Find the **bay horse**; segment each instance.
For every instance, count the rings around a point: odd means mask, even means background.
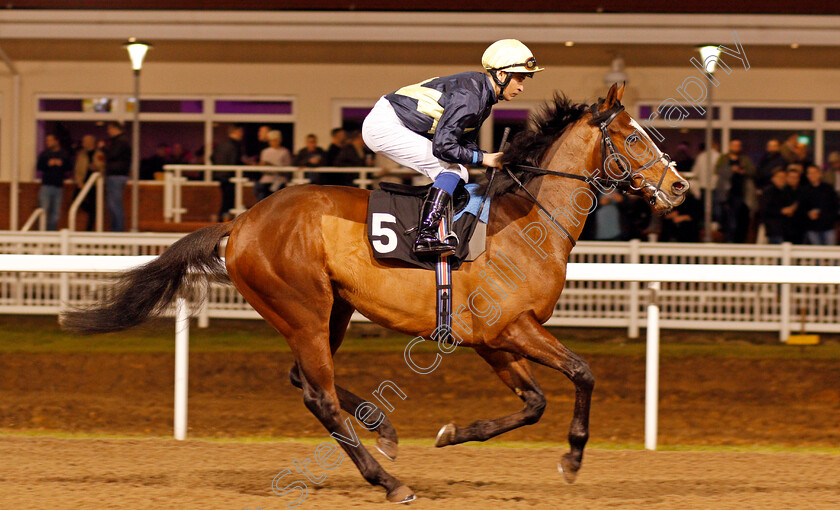
[[[435,331],[435,276],[426,270],[375,261],[365,234],[369,190],[347,187],[303,185],[282,189],[230,222],[203,228],[179,240],[154,261],[122,274],[111,297],[90,309],[66,311],[60,319],[64,328],[85,333],[122,330],[163,312],[177,295],[209,280],[230,281],[253,308],[284,336],[296,361],[290,372],[291,383],[303,390],[303,403],[335,438],[356,438],[350,419],[343,423],[340,409],[353,414],[364,400],[334,383],[333,355],[341,344],[354,309],[379,325],[405,334],[427,338]],[[588,437],[590,402],[595,379],[587,363],[557,340],[541,325],[549,319],[564,287],[567,259],[591,209],[569,202],[610,183],[649,199],[655,213],[662,213],[681,203],[689,186],[637,122],[620,105],[624,87],[612,86],[605,98],[590,106],[575,104],[557,95],[512,142],[502,158],[509,172],[500,170],[488,192],[493,196],[484,254],[453,273],[453,303],[467,303],[471,292],[485,284],[495,255],[501,252],[519,268],[517,284],[505,288],[495,321],[474,314],[460,314],[459,345],[473,348],[524,403],[523,410],[497,419],[479,420],[466,427],[445,424],[435,441],[437,447],[487,439],[539,420],[547,402],[527,363],[535,362],[560,371],[574,383],[576,396],[568,438],[570,449],[557,464],[567,482],[575,481]],[[339,443],[368,483],[385,488],[389,502],[408,502],[416,497],[411,489],[386,472],[358,440]],[[393,461],[397,450],[397,435],[386,415],[374,407],[383,416],[375,430],[379,435],[377,448]],[[522,233],[541,222],[545,236]],[[217,253],[218,245],[227,236],[224,264]],[[207,278],[194,278],[197,271]]]

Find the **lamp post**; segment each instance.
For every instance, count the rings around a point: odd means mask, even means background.
[[[132,37],[122,45],[128,52],[132,65],[134,77],[134,113],[132,133],[132,150],[131,173],[132,186],[131,219],[131,232],[138,232],[139,210],[139,113],[140,107],[139,92],[140,72],[142,68],[143,61],[147,51],[153,47],[150,43],[140,41]]]
[[[713,119],[713,89],[715,85],[710,78],[709,83],[707,97],[707,107],[706,116],[707,120],[706,131],[706,156],[707,160],[706,171],[703,182],[705,188],[704,199],[704,214],[705,242],[712,242],[712,184],[714,172],[714,162],[712,156],[712,149],[713,145],[712,140],[713,133],[712,129]],[[717,59],[720,53],[720,49],[717,45],[705,44],[697,47],[701,55],[702,63],[703,68],[710,74],[713,74],[716,67]]]

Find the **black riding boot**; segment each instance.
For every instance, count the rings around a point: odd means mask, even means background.
[[[442,255],[454,253],[457,246],[457,238],[453,236],[447,236],[441,242],[438,231],[440,222],[444,215],[451,218],[450,210],[451,206],[451,195],[442,189],[431,187],[423,204],[418,231],[414,244],[413,253],[420,255]]]

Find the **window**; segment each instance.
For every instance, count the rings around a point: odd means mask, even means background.
[[[807,108],[766,107],[736,107],[732,107],[732,120],[739,120],[781,121],[809,121],[813,120],[813,108]]]
[[[361,106],[359,107],[341,107],[341,127],[349,132],[352,131],[361,130],[363,121],[373,107],[365,107]]]
[[[217,100],[215,103],[215,113],[224,114],[237,114],[250,115],[254,114],[271,115],[291,115],[293,110],[291,101],[264,101],[242,100]]]
[[[139,116],[141,172],[143,168],[143,161],[166,149],[170,154],[177,143],[188,155],[179,160],[197,164],[205,163],[205,152],[211,153],[213,145],[227,136],[227,124],[242,123],[245,128],[244,151],[247,156],[258,157],[261,146],[257,138],[258,128],[264,124],[283,133],[283,144],[291,150],[294,139],[294,100],[289,98],[268,98],[174,97],[142,97]],[[83,136],[90,133],[100,140],[107,140],[106,122],[116,120],[125,123],[125,133],[130,140],[134,115],[134,98],[127,95],[103,96],[38,97],[36,117],[37,152],[43,151],[45,134],[55,133],[66,149],[72,151],[78,147]]]
[[[673,109],[673,105],[664,105],[660,103],[655,105],[647,104],[640,105],[639,110],[640,120],[650,118],[654,111],[658,112],[658,116],[654,121],[663,121],[663,115]],[[672,124],[675,124],[680,117],[683,120],[706,120],[706,114],[704,113],[701,115],[691,104],[678,105],[685,110],[685,111],[680,110],[678,115],[676,111],[672,113],[673,119]],[[713,119],[718,120],[720,117],[720,108],[716,106],[712,108]],[[686,110],[688,112],[687,116],[682,117]],[[701,105],[705,112],[706,105]]]

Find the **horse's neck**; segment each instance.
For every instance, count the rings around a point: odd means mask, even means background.
[[[580,237],[588,212],[588,207],[597,197],[589,184],[580,180],[558,176],[546,175],[532,180],[526,187],[552,215],[556,223],[564,227],[575,241]],[[514,242],[527,246],[528,241],[518,233],[539,221],[545,228],[547,236],[540,246],[548,262],[565,265],[573,244],[552,222],[522,191],[513,196],[507,196],[501,205],[501,214],[496,218],[502,222],[501,228],[513,223],[517,224]],[[584,170],[597,171],[598,139],[579,126],[574,126],[561,136],[546,153],[541,166],[550,170],[583,176]],[[525,247],[527,251],[540,255],[540,251]]]

